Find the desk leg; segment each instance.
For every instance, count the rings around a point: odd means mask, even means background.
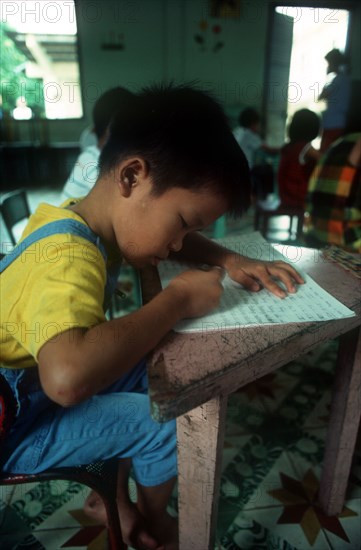
[[[339,514],[343,508],[348,481],[361,413],[361,398],[360,394],[361,380],[361,329],[355,329],[341,337],[332,401],[323,468],[320,485],[319,502],[324,512],[330,516]]]
[[[221,396],[213,399],[177,419],[178,459],[178,486],[180,550],[203,550],[214,549],[217,514],[217,508],[221,469],[221,460],[223,448],[227,397]]]

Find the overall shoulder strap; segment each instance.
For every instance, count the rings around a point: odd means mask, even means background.
[[[107,260],[107,255],[103,244],[98,236],[86,225],[76,220],[69,218],[63,218],[65,219],[50,222],[39,228],[29,235],[22,241],[16,245],[14,249],[3,258],[0,262],[0,274],[28,248],[28,247],[42,239],[57,234],[66,234],[68,233],[82,237],[98,247],[105,261]]]

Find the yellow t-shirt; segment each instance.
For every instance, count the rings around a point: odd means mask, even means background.
[[[12,368],[23,368],[36,365],[39,349],[50,339],[63,332],[75,327],[87,328],[99,324],[105,320],[103,308],[104,292],[106,281],[106,267],[102,254],[97,247],[84,238],[67,233],[47,237],[31,245],[1,274],[0,363],[4,366]],[[21,240],[34,231],[49,222],[69,218],[85,223],[77,214],[70,210],[41,203],[37,210],[30,218]]]

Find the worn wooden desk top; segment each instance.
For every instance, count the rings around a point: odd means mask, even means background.
[[[183,334],[172,331],[162,340],[149,358],[149,393],[151,398],[152,416],[159,421],[165,421],[183,414],[216,396],[229,394],[245,384],[249,383],[312,349],[322,342],[336,337],[347,332],[361,324],[361,282],[358,278],[333,261],[324,257],[317,249],[297,248],[297,254],[289,254],[290,258],[299,258],[293,266],[307,272],[321,286],[341,302],[355,312],[356,316],[351,318],[324,322],[243,327],[235,329]],[[159,290],[160,286],[158,274],[155,268],[146,268],[142,274],[143,297],[146,301]]]

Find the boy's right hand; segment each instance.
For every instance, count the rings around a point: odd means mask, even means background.
[[[182,318],[200,317],[208,313],[219,305],[220,299],[223,292],[222,280],[225,274],[225,270],[219,267],[211,267],[208,271],[200,270],[189,270],[182,273],[173,279],[168,285],[168,289],[175,291],[182,297]]]

